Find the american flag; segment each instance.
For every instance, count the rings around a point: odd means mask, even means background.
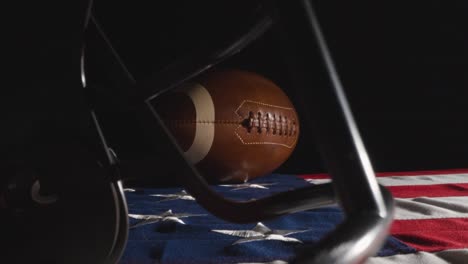
[[[296,249],[306,243],[315,243],[342,221],[343,215],[340,207],[331,207],[301,212],[262,222],[249,224],[233,224],[213,216],[197,204],[195,200],[181,188],[164,188],[156,189],[147,188],[143,189],[126,189],[131,227],[128,244],[120,263],[286,263],[293,258]],[[378,254],[366,262],[370,264],[379,263],[468,263],[468,170],[458,170],[378,173],[378,181],[389,189],[395,198],[396,206],[395,219],[386,242]],[[303,175],[287,175],[273,174],[244,184],[222,185],[212,186],[215,190],[229,198],[243,200],[262,197],[311,184],[318,184],[331,181],[326,174]]]

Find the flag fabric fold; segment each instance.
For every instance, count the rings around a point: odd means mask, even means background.
[[[296,251],[301,245],[316,242],[337,226],[343,219],[342,210],[335,206],[301,212],[258,223],[244,224],[235,224],[224,221],[212,215],[205,210],[181,188],[145,188],[126,191],[131,227],[127,247],[120,263],[286,263],[293,258]],[[387,187],[395,197],[396,205],[395,219],[386,242],[377,255],[367,261],[372,264],[417,263],[468,263],[468,170],[381,173],[377,175],[379,183]],[[276,193],[313,184],[320,184],[330,180],[326,174],[302,175],[287,175],[274,174],[243,184],[212,186],[217,191],[230,199],[245,200],[263,197]]]

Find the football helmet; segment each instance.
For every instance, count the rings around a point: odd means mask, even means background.
[[[86,98],[85,108],[89,115],[88,126],[97,154],[89,155],[81,151],[74,150],[83,148],[79,144],[68,147],[64,144],[54,144],[60,146],[54,153],[63,153],[69,150],[77,160],[89,160],[84,168],[94,172],[86,180],[94,183],[102,189],[102,196],[106,195],[113,205],[105,215],[109,216],[109,226],[101,239],[106,242],[106,249],[101,252],[85,255],[89,264],[92,257],[106,263],[116,263],[124,250],[127,233],[128,221],[125,217],[127,210],[122,188],[122,176],[117,158],[107,143],[106,137],[112,137],[113,131],[104,131],[101,124],[110,116],[100,116],[99,111],[103,103],[100,98],[104,98],[130,110],[139,122],[135,129],[142,128],[149,137],[148,148],[161,148],[165,150],[166,158],[176,165],[178,180],[200,205],[213,214],[223,219],[237,223],[256,222],[296,212],[337,204],[342,208],[345,214],[344,221],[319,242],[312,245],[304,245],[292,262],[297,263],[360,263],[377,252],[384,242],[392,220],[394,207],[391,194],[377,183],[373,169],[356,124],[313,5],[310,0],[256,2],[251,15],[226,26],[218,39],[202,45],[194,46],[156,71],[142,76],[135,76],[131,73],[108,34],[100,23],[98,5],[93,11],[92,2],[84,9],[82,22],[83,30],[82,40],[79,44],[79,61],[82,87]],[[239,53],[273,27],[277,25],[275,33],[280,44],[278,51],[286,57],[291,77],[298,91],[307,103],[308,113],[302,117],[302,121],[312,123],[315,143],[332,179],[331,183],[310,186],[260,199],[239,202],[225,198],[213,191],[203,175],[188,159],[153,105],[154,100]],[[308,70],[314,68],[312,63],[319,54],[329,81],[329,86],[316,86]],[[13,201],[17,191],[5,189],[3,200],[6,208],[17,207]],[[57,176],[39,180],[42,186],[51,181],[48,186],[74,189],[66,183],[57,184]],[[104,206],[78,203],[78,199],[68,197],[66,203],[98,210]],[[36,220],[48,215],[46,210],[41,208],[40,213],[33,214]],[[105,164],[90,162],[92,155],[101,157]],[[97,188],[80,195],[93,197],[98,195]],[[37,179],[25,176],[26,180],[30,186],[37,185]],[[47,194],[47,189],[41,188],[40,196],[54,197],[57,193]],[[75,255],[83,255],[84,249],[76,250],[68,249]],[[87,230],[89,235],[89,226],[81,226],[79,230]],[[30,160],[37,161],[38,152]],[[154,163],[154,170],[158,171],[158,164]],[[59,154],[52,158],[59,161]],[[109,87],[102,87],[102,83],[107,83]],[[63,162],[61,167],[66,167],[67,163]],[[45,223],[51,219],[41,219]],[[66,211],[63,207],[58,212]]]

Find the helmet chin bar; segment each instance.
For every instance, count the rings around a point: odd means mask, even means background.
[[[199,172],[183,157],[183,152],[151,104],[152,100],[162,93],[175,87],[235,54],[254,40],[267,30],[274,20],[268,16],[264,16],[258,20],[254,26],[234,39],[225,43],[217,50],[207,53],[199,52],[176,62],[144,82],[136,84],[138,92],[136,104],[140,112],[140,117],[148,129],[165,131],[162,138],[153,139],[155,147],[164,147],[167,151],[167,157],[181,165],[177,174],[186,189],[202,206],[215,215],[226,220],[239,223],[253,222],[292,213],[339,203],[345,214],[345,220],[319,242],[313,245],[305,245],[294,258],[293,263],[360,263],[376,253],[384,242],[393,217],[394,206],[392,196],[385,188],[378,185],[370,162],[356,125],[312,5],[306,0],[296,1],[277,1],[276,11],[283,28],[282,37],[287,40],[282,45],[284,53],[290,55],[299,50],[301,56],[290,56],[298,59],[289,62],[293,81],[301,90],[308,104],[309,114],[304,119],[314,125],[316,143],[332,178],[332,183],[311,186],[251,201],[235,201],[227,199],[212,190]],[[330,81],[330,86],[315,86],[312,78],[297,69],[312,69],[312,62],[318,57],[313,47],[318,49]]]

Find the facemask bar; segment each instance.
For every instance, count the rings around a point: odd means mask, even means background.
[[[206,52],[198,52],[174,63],[141,84],[137,83],[137,89],[141,89],[144,93],[149,90],[149,96],[143,95],[145,99],[145,107],[141,111],[145,124],[153,124],[155,130],[163,130],[167,138],[158,138],[157,146],[162,148],[162,144],[168,144],[173,146],[164,146],[163,149],[169,148],[173,153],[166,153],[170,160],[176,164],[188,165],[180,167],[177,173],[186,190],[195,197],[200,204],[211,211],[215,211],[217,216],[233,222],[245,223],[263,220],[294,212],[326,206],[336,203],[335,197],[332,190],[331,185],[315,186],[300,189],[293,193],[283,193],[262,199],[246,202],[239,202],[226,199],[213,191],[203,177],[197,170],[186,161],[177,143],[165,126],[150,102],[161,94],[179,85],[239,52],[269,29],[273,22],[272,18],[268,16],[263,16],[246,32],[221,44],[220,48]],[[297,208],[291,206],[291,200],[295,204]]]
[[[314,87],[312,78],[305,74],[295,76],[297,82],[302,84],[301,89],[310,103],[312,115],[308,117],[317,130],[315,136],[318,147],[332,177],[332,183],[311,186],[252,201],[235,201],[227,199],[214,192],[196,169],[185,160],[182,151],[150,102],[160,94],[177,86],[235,54],[261,35],[269,28],[273,20],[270,16],[263,16],[247,31],[225,43],[215,50],[207,53],[199,52],[176,62],[146,81],[139,83],[129,91],[129,98],[133,98],[145,128],[151,131],[164,131],[164,137],[154,139],[153,146],[168,149],[166,154],[169,159],[180,166],[177,174],[187,191],[196,198],[197,202],[213,214],[226,220],[239,223],[262,221],[269,218],[339,203],[345,212],[345,219],[337,228],[316,244],[299,251],[293,263],[359,263],[376,253],[383,243],[392,220],[393,210],[393,198],[386,189],[378,185],[368,157],[355,123],[332,59],[319,25],[311,3],[305,0],[277,2],[277,10],[290,40],[283,52],[288,53],[300,50],[302,60],[290,64],[292,68],[310,69],[310,61],[314,60],[313,47],[317,47],[324,62],[330,81],[330,87]],[[114,57],[119,61],[116,52]]]
[[[85,98],[88,104],[88,107],[91,118],[105,157],[103,166],[107,169],[107,176],[112,189],[117,200],[119,216],[118,221],[118,232],[116,232],[113,245],[106,258],[105,263],[117,263],[120,258],[121,258],[127,243],[129,222],[128,215],[128,208],[123,188],[122,180],[120,178],[118,167],[118,159],[115,153],[108,145],[97,115],[96,116],[95,108],[94,87],[88,84],[86,70],[86,40],[82,44],[80,63],[80,67],[81,83],[84,90]],[[85,16],[83,33],[88,33],[88,27],[91,21],[92,15],[92,0],[91,0]]]

